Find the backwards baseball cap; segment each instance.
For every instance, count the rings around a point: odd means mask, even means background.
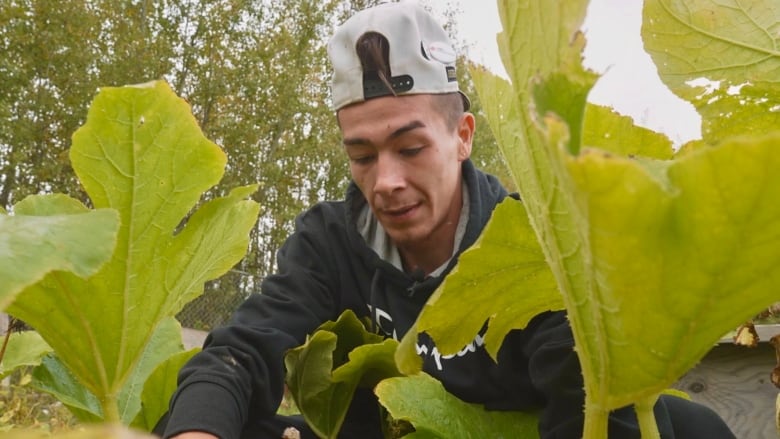
[[[328,53],[332,62],[333,72],[331,86],[334,111],[350,104],[388,95],[461,93],[466,111],[470,106],[470,100],[459,90],[456,73],[456,54],[450,39],[441,25],[426,11],[415,3],[404,2],[400,3],[386,3],[358,12],[337,29],[328,45]],[[389,63],[390,77],[385,80],[393,87],[391,91],[376,72],[364,72],[356,48],[358,40],[366,33],[378,33],[385,37],[389,44]]]

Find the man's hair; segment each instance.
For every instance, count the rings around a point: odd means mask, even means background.
[[[367,32],[360,37],[356,44],[356,51],[364,73],[373,72],[394,96],[396,94],[390,82],[392,75],[389,65],[389,42],[383,35],[375,32]],[[441,94],[430,94],[432,108],[442,116],[448,129],[453,130],[455,129],[464,111],[463,99],[458,92]]]

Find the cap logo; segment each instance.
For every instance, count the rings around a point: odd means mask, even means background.
[[[455,63],[456,59],[456,54],[454,50],[450,44],[443,42],[434,42],[427,45],[427,52],[430,58],[435,60],[443,64],[451,64]]]
[[[457,80],[457,76],[455,67],[451,66],[446,66],[445,68],[448,82],[456,82]]]

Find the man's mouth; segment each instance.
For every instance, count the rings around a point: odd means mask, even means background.
[[[381,212],[383,215],[392,219],[399,220],[404,219],[411,215],[414,210],[416,210],[419,205],[417,204],[394,208],[383,208]]]

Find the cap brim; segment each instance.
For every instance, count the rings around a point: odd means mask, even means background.
[[[458,93],[460,94],[463,101],[463,105],[464,111],[469,111],[471,106],[471,103],[469,98],[463,92],[459,90]]]

